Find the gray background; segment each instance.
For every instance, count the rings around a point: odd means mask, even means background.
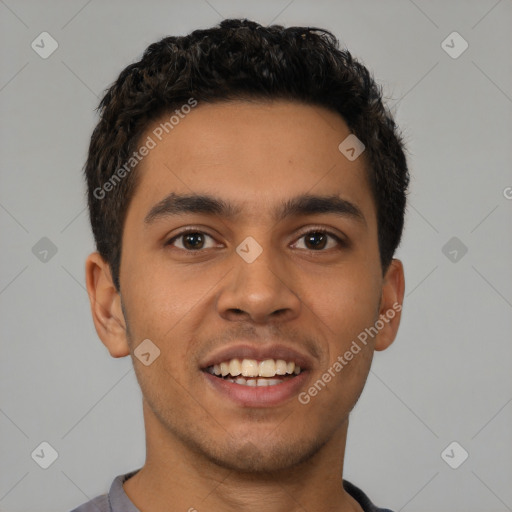
[[[512,116],[511,1],[283,1],[237,2],[232,0],[158,1],[26,1],[0,0],[1,74],[0,84],[1,152],[0,225],[2,240],[0,281],[1,383],[0,511],[66,511],[107,490],[114,476],[142,466],[145,454],[141,396],[129,358],[112,359],[95,334],[84,284],[84,259],[94,248],[86,213],[81,173],[100,95],[126,65],[139,58],[146,45],[166,35],[180,35],[216,24],[224,17],[247,17],[264,24],[307,25],[328,28],[378,77],[410,148],[409,164],[413,176],[403,244],[397,254],[405,263],[406,291],[403,319],[397,340],[388,350],[376,354],[366,388],[352,415],[347,448],[345,477],[366,491],[375,503],[400,511],[512,511],[512,436],[511,335],[512,319],[511,154]],[[30,46],[43,30],[49,32],[60,46],[48,59],[42,59]],[[48,469],[41,469],[30,455],[43,440],[51,444],[59,455]],[[452,441],[457,441],[470,455],[458,469],[452,469],[440,455]],[[454,60],[440,44],[455,30],[470,44],[467,50]],[[43,257],[37,244],[45,236],[58,250]],[[459,447],[449,455],[455,462],[461,453]],[[458,245],[443,247],[454,236]],[[448,43],[458,51],[461,40]]]

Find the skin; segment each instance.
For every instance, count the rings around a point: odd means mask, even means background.
[[[95,251],[86,260],[86,279],[96,331],[113,357],[131,356],[142,391],[147,453],[145,466],[123,485],[128,496],[141,511],[189,510],[232,511],[361,511],[360,506],[341,486],[349,414],[363,390],[375,350],[385,350],[394,340],[401,320],[399,311],[307,405],[300,404],[296,396],[277,407],[240,407],[206,385],[199,363],[213,351],[242,339],[258,344],[272,340],[294,345],[314,361],[304,391],[320,378],[361,332],[404,299],[403,264],[395,258],[383,276],[378,251],[376,210],[366,175],[364,154],[350,162],[337,148],[350,132],[342,117],[324,108],[283,101],[265,102],[236,101],[197,106],[147,155],[137,168],[140,179],[127,213],[123,236],[120,276],[121,294],[116,292],[107,263]],[[150,209],[169,193],[207,193],[242,206],[241,215],[233,219],[194,213],[160,219],[148,227],[143,220]],[[359,206],[366,221],[323,213],[272,221],[271,210],[281,202],[304,193],[339,196]],[[133,356],[133,350],[147,337],[160,348],[160,356],[148,367]],[[249,265],[234,250],[249,235],[264,248],[260,256]],[[320,236],[319,250],[303,235],[321,226],[349,241],[342,247],[333,238]],[[188,226],[208,235],[198,241],[180,237],[171,245],[164,244]],[[153,124],[141,140],[152,134]]]

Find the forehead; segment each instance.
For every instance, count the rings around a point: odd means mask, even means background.
[[[214,195],[238,207],[240,214],[257,218],[272,210],[273,215],[277,205],[299,195],[339,195],[366,210],[365,216],[374,214],[372,201],[365,165],[364,154],[350,162],[338,149],[339,144],[351,133],[341,116],[322,107],[284,101],[263,102],[234,101],[199,105],[179,116],[168,113],[150,125],[141,139],[141,145],[150,140],[153,147],[137,166],[138,183],[131,208],[140,217],[146,217],[149,209],[171,193]]]

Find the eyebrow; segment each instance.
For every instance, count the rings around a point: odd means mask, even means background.
[[[171,193],[153,206],[147,214],[144,220],[145,224],[150,225],[161,219],[180,215],[193,213],[219,216],[228,219],[234,219],[242,213],[242,205],[229,203],[220,198],[204,194],[183,194]],[[304,194],[285,201],[276,207],[272,213],[272,220],[276,222],[292,216],[330,214],[352,219],[366,226],[366,220],[360,208],[352,202],[334,195],[326,196]]]

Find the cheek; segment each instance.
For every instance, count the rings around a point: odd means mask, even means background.
[[[369,371],[373,355],[373,340],[365,334],[365,328],[373,324],[377,316],[379,296],[373,283],[368,280],[353,278],[336,282],[332,280],[328,288],[317,289],[315,311],[328,328],[324,329],[325,335],[324,348],[325,358],[310,387],[305,390],[304,400],[311,400],[313,407],[321,408],[323,416],[330,410],[330,420],[333,424],[340,420],[337,411],[350,411],[357,401],[364,387]]]
[[[214,293],[222,283],[222,277],[227,271],[214,268],[197,270],[192,266],[172,266],[163,259],[154,258],[136,266],[132,265],[126,273],[126,290],[129,319],[134,347],[147,337],[161,349],[161,357],[171,369],[184,368],[189,362],[186,356],[198,327],[204,319],[205,307],[209,311],[214,307],[213,302]]]
[[[169,323],[175,323],[197,304],[200,299],[211,286],[214,281],[213,277],[207,272],[200,272],[200,278],[197,277],[197,272],[192,272],[191,267],[173,265],[162,256],[156,257],[147,257],[136,266],[132,265],[126,273],[128,277],[128,289],[133,300],[133,305],[140,320],[144,320],[144,325],[156,327],[170,328]]]
[[[337,273],[330,272],[324,279],[314,279],[310,281],[308,294],[311,308],[331,330],[331,336],[340,336],[344,339],[348,336],[356,335],[377,318],[380,297],[378,283],[378,279],[372,278],[370,273],[358,272],[353,268],[345,270],[341,270]]]

